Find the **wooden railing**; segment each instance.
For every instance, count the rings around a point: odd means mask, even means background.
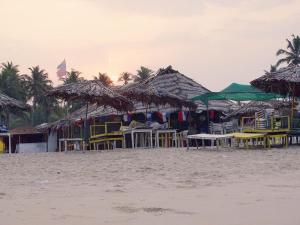
[[[120,131],[120,127],[122,126],[122,123],[120,122],[107,122],[103,125],[91,125],[90,128],[90,134],[91,138],[101,137],[111,135],[120,135],[124,134]]]
[[[252,117],[242,117],[241,123],[241,127],[243,132],[285,132],[290,131],[291,126],[290,123],[290,117],[288,116],[271,116],[265,119]]]

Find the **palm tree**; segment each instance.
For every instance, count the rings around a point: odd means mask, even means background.
[[[154,72],[150,69],[146,67],[142,66],[141,65],[140,69],[137,70],[137,74],[134,78],[134,82],[138,82],[146,79],[152,75],[153,75]]]
[[[113,82],[110,78],[106,73],[103,73],[99,72],[98,76],[99,77],[95,76],[94,77],[95,80],[99,80],[106,86],[110,86],[114,83]]]
[[[125,86],[127,83],[128,85],[128,82],[132,80],[132,74],[131,74],[128,72],[124,72],[122,73],[121,73],[119,78],[118,81],[123,81]]]
[[[45,71],[45,70],[39,68],[39,66],[37,66],[29,68],[31,75],[24,75],[25,78],[27,82],[28,93],[30,98],[32,98],[33,105],[33,109],[36,109],[37,105],[43,105],[47,100],[46,96],[46,92],[50,90],[52,86],[52,81],[48,79],[48,75]]]
[[[41,122],[48,122],[50,116],[51,110],[53,110],[55,105],[57,105],[57,101],[53,98],[48,98],[46,95],[47,92],[53,88],[52,85],[52,81],[48,79],[48,74],[42,68],[41,70],[39,66],[35,66],[35,67],[28,68],[32,74],[28,75],[23,75],[26,82],[26,86],[28,93],[28,97],[33,100],[32,101],[33,105],[32,120],[32,125],[34,125]]]
[[[19,73],[18,66],[13,64],[12,62],[8,62],[6,63],[2,63],[1,65],[0,80],[0,91],[9,96],[22,101],[25,102],[27,98],[26,88],[25,88],[23,75],[22,77]]]
[[[65,83],[63,84],[75,83],[79,81],[81,81],[85,79],[82,77],[80,77],[81,74],[82,73],[74,69],[70,69],[72,70],[69,72],[67,72],[67,76],[65,77],[63,81]]]
[[[289,65],[299,65],[300,63],[300,37],[298,36],[292,35],[293,40],[286,39],[287,43],[288,43],[287,48],[287,50],[281,49],[280,48],[277,52],[277,56],[281,55],[285,55],[287,57],[279,59],[276,65],[278,66],[281,64],[286,63]]]
[[[77,82],[82,81],[85,79],[82,77],[80,77],[81,72],[78,71],[72,68],[70,72],[67,72],[67,76],[66,77],[63,81],[64,81],[64,84],[76,83]],[[84,105],[82,101],[78,100],[75,100],[67,102],[66,109],[68,114],[69,111],[71,113],[82,107]]]

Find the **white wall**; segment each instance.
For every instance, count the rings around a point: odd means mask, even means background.
[[[51,131],[48,137],[48,151],[50,152],[54,152],[56,151],[58,147],[57,146],[57,132],[55,131]]]
[[[42,152],[46,152],[47,150],[47,143],[43,142],[39,142],[41,143],[23,143],[17,144],[16,149],[17,152],[20,153],[29,153]]]

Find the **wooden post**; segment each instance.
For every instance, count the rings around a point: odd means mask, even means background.
[[[11,134],[9,132],[8,136],[9,142],[9,154],[11,154],[12,153],[11,148]]]
[[[87,119],[88,117],[88,110],[89,104],[87,101],[86,106],[86,112],[85,116],[84,129],[84,146],[83,150],[87,150],[86,147],[87,149],[88,136],[87,131],[88,133],[88,123]]]

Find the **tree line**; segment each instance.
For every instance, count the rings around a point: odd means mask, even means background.
[[[82,102],[78,100],[70,102],[61,102],[53,97],[47,97],[47,92],[53,88],[53,82],[50,80],[46,71],[38,66],[28,68],[29,72],[28,74],[20,74],[19,67],[11,62],[1,63],[0,76],[0,91],[3,93],[20,101],[31,105],[32,107],[30,111],[26,112],[10,112],[12,113],[9,125],[11,128],[28,125],[34,126],[42,123],[55,121],[63,117],[68,113],[73,112],[83,106]],[[124,72],[120,74],[118,81],[122,82],[125,85],[132,81],[135,82],[146,79],[155,73],[150,69],[142,65],[135,75],[128,72]],[[84,80],[82,73],[74,69],[71,69],[62,80],[63,84],[67,84],[77,82]],[[100,73],[93,78],[99,80],[105,85],[108,86],[114,85],[110,76],[105,73]]]

